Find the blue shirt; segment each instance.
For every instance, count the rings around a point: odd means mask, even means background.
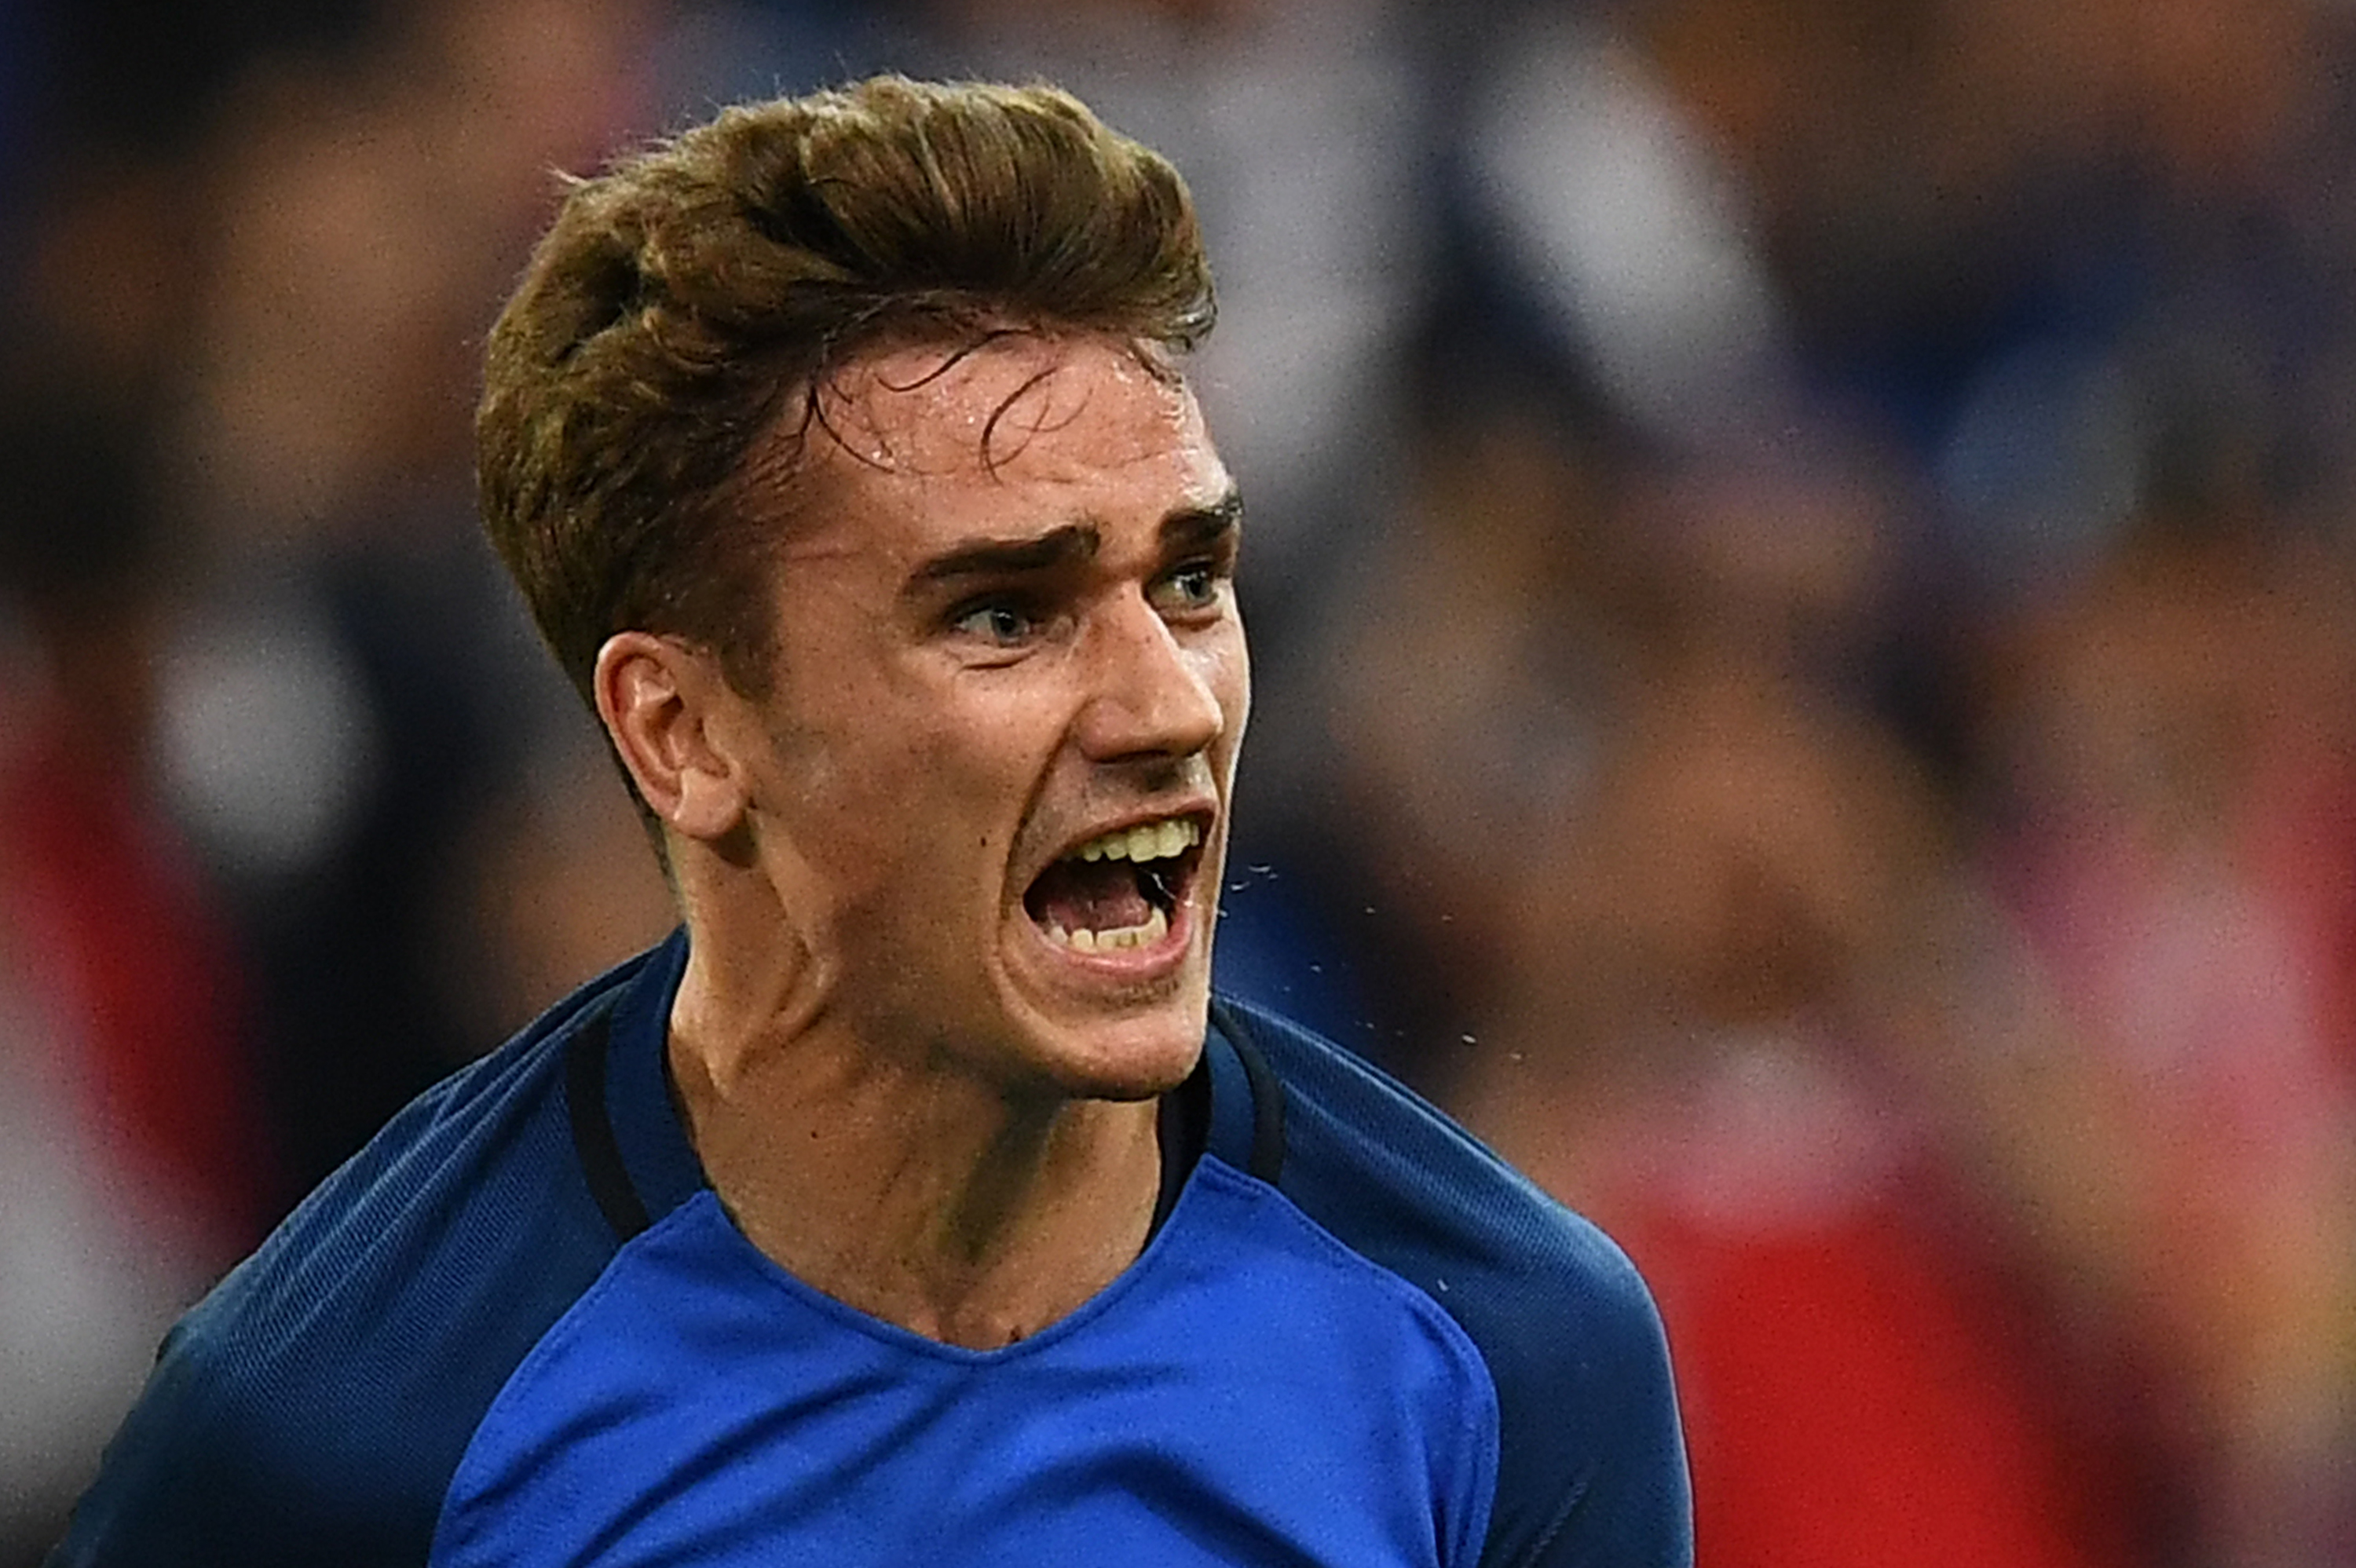
[[[1664,1344],[1649,1296],[1622,1254],[1409,1093],[1336,1048],[1265,1013],[1218,1004],[1197,1076],[1164,1107],[1165,1210],[1142,1256],[1084,1307],[1027,1340],[989,1351],[946,1347],[867,1316],[808,1287],[746,1242],[705,1182],[663,1081],[667,1020],[687,949],[680,935],[562,1002],[518,1039],[412,1104],[175,1329],[54,1564],[980,1564],[1682,1565],[1691,1562],[1689,1497]]]

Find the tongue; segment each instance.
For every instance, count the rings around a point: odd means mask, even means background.
[[[1150,917],[1152,906],[1140,891],[1136,874],[1126,862],[1066,860],[1052,865],[1035,881],[1026,896],[1025,906],[1035,920],[1067,931],[1119,929],[1143,924]]]

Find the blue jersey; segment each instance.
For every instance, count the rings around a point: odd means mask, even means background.
[[[665,1083],[666,1023],[687,950],[679,936],[581,990],[507,1046],[413,1103],[174,1329],[53,1564],[284,1565],[826,1564],[980,1564],[1676,1565],[1691,1562],[1689,1496],[1665,1349],[1652,1302],[1622,1254],[1410,1093],[1344,1051],[1267,1014],[1218,1003],[1195,1078],[1164,1101],[1164,1200],[1144,1253],[1083,1308],[1027,1339],[991,1351],[950,1348],[875,1319],[808,1287],[749,1244],[705,1182]]]

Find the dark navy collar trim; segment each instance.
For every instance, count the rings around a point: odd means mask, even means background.
[[[625,1165],[605,1105],[606,1061],[611,1040],[611,1007],[597,1008],[576,1029],[567,1046],[565,1088],[573,1143],[594,1200],[620,1241],[626,1243],[648,1228],[650,1219]]]
[[[1158,1109],[1158,1134],[1162,1165],[1160,1189],[1148,1233],[1149,1241],[1159,1233],[1175,1208],[1187,1180],[1208,1143],[1210,1125],[1210,1081],[1207,1062],[1200,1061],[1182,1084],[1162,1097]]]
[[[688,960],[688,941],[682,927],[654,950],[615,1007],[605,1107],[629,1180],[651,1219],[658,1220],[710,1185],[678,1111],[669,1074],[668,1051],[670,1011]]]
[[[1214,997],[1210,1009],[1212,1031],[1206,1045],[1207,1055],[1213,1043],[1225,1040],[1241,1069],[1243,1095],[1228,1094],[1227,1099],[1249,1105],[1251,1116],[1248,1148],[1244,1168],[1250,1175],[1274,1187],[1280,1179],[1285,1152],[1285,1109],[1282,1084],[1250,1036],[1242,1018],[1222,999]]]

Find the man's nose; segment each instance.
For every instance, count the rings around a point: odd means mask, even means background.
[[[1184,757],[1205,750],[1221,735],[1228,720],[1212,679],[1219,659],[1226,655],[1215,638],[1184,639],[1140,595],[1127,595],[1094,627],[1087,650],[1093,688],[1076,726],[1081,749],[1092,761],[1111,762],[1132,757]]]

